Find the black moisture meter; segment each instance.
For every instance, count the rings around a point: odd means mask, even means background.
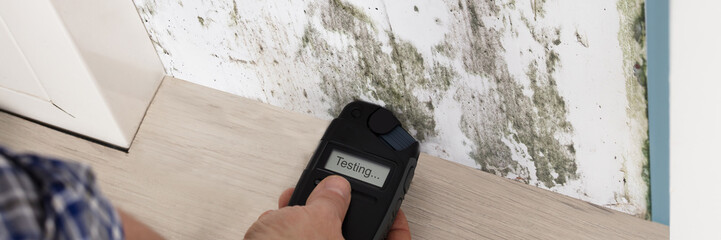
[[[350,205],[342,226],[343,237],[350,240],[384,239],[394,220],[412,180],[419,153],[419,144],[401,125],[398,119],[387,109],[367,102],[355,101],[345,106],[340,115],[330,123],[318,147],[301,176],[288,205],[305,205],[307,198],[320,181],[330,175],[342,175],[349,181],[352,189]]]

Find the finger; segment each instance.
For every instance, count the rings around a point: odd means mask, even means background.
[[[310,195],[305,205],[311,208],[316,208],[328,210],[342,221],[344,218],[350,203],[351,197],[351,190],[350,183],[345,178],[335,175],[326,178],[318,184]]]
[[[294,188],[288,188],[290,189],[286,189],[280,196],[278,202],[278,208],[282,208],[288,206],[290,199],[294,191]]]
[[[387,236],[387,240],[410,240],[411,238],[409,227],[406,217],[403,211],[399,209],[399,211],[391,228]]]
[[[258,219],[259,219],[268,214],[272,212],[274,210],[268,210],[264,212],[260,215],[259,215]]]

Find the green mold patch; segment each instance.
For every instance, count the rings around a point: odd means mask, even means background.
[[[559,61],[559,56],[557,52],[553,50],[549,50],[547,51],[546,64],[546,69],[549,74],[552,74],[556,69],[556,67]],[[554,82],[556,81],[551,81]]]
[[[642,178],[645,184],[649,187],[647,192],[646,199],[647,209],[646,207],[646,212],[643,217],[646,219],[651,219],[651,211],[652,207],[651,202],[651,191],[650,184],[651,186],[650,175],[650,165],[649,161],[645,161],[643,164],[642,169]],[[646,159],[650,159],[649,144],[649,140],[647,137],[644,142],[644,144],[642,150]]]
[[[155,1],[149,0],[142,5],[138,6],[136,6],[138,10],[139,10],[141,14],[140,15],[145,17],[154,16],[156,13],[157,4]],[[147,18],[146,21],[147,23]]]
[[[634,12],[636,16],[634,17],[632,25],[633,29],[633,37],[636,42],[641,45],[645,45],[646,32],[645,15],[645,2],[641,2],[640,7]]]
[[[313,12],[319,14],[322,30],[307,24],[301,39],[301,47],[297,56],[303,61],[312,61],[319,60],[321,79],[321,89],[330,99],[331,107],[328,112],[332,116],[337,115],[345,104],[363,96],[377,102],[383,102],[387,108],[397,113],[402,123],[409,128],[415,138],[421,141],[436,134],[436,123],[433,115],[435,99],[420,99],[412,94],[415,90],[430,91],[437,89],[448,89],[456,74],[452,67],[436,62],[427,62],[413,44],[395,37],[391,32],[377,32],[373,24],[363,11],[347,3],[332,0],[328,5],[318,4]],[[342,49],[331,47],[321,35],[321,31],[337,32],[348,35],[354,42]],[[381,41],[378,36],[384,33],[388,36],[387,42]],[[390,48],[390,52],[382,50]]]
[[[555,31],[555,38],[552,42],[553,44],[557,46],[561,44],[560,35],[560,30],[561,32],[560,28],[556,28]]]
[[[537,118],[536,127],[530,136],[520,136],[521,142],[524,142],[528,148],[537,170],[537,177],[547,186],[553,186],[554,182],[558,184],[564,184],[568,178],[574,177],[577,170],[577,166],[575,162],[575,147],[572,145],[564,145],[553,136],[558,132],[569,133],[572,131],[572,126],[566,119],[567,111],[564,100],[557,91],[555,80],[552,74],[552,70],[548,70],[545,78],[531,78],[531,88],[533,92],[532,102],[537,109]],[[537,71],[536,63],[534,62],[529,67],[528,71]],[[553,179],[549,170],[552,169],[558,176]],[[524,141],[523,139],[529,137],[534,137]],[[547,58],[546,63],[550,63]]]
[[[432,47],[432,52],[448,58],[454,58],[456,55],[455,50],[453,46],[447,42],[443,42],[436,45]]]
[[[558,93],[553,75],[560,62],[560,55],[552,49],[552,39],[558,39],[560,30],[539,31],[538,36],[542,43],[549,46],[544,59],[534,62],[529,68],[528,74],[532,82],[530,87],[533,92],[532,97],[524,95],[524,87],[511,77],[502,54],[504,50],[500,42],[502,35],[498,30],[489,28],[482,21],[482,17],[498,15],[501,9],[494,1],[460,1],[453,15],[466,21],[468,27],[447,35],[445,40],[431,48],[431,55],[440,60],[426,59],[413,44],[397,37],[390,31],[378,32],[365,13],[349,4],[338,1],[315,4],[310,17],[320,17],[320,26],[307,25],[301,38],[298,56],[299,61],[313,61],[313,66],[319,66],[321,81],[320,89],[326,94],[331,104],[328,113],[332,116],[337,114],[347,102],[362,98],[385,103],[386,107],[397,113],[404,126],[408,126],[414,137],[422,141],[437,134],[434,113],[437,104],[444,96],[451,95],[462,107],[460,126],[462,132],[470,139],[471,149],[469,156],[477,162],[482,170],[503,176],[514,174],[521,176],[527,183],[530,179],[527,169],[511,157],[519,152],[534,162],[538,180],[547,187],[565,183],[570,179],[576,178],[575,149],[572,143],[559,142],[555,136],[572,134],[573,128],[565,118],[567,114],[565,101]],[[321,33],[326,31],[344,34],[353,41],[342,47],[331,46]],[[469,83],[456,81],[461,76],[471,77],[470,81],[490,81],[489,91],[482,91],[462,85]],[[511,141],[527,147],[527,151],[516,148],[512,149],[503,141]],[[431,93],[429,97],[416,97],[413,92]],[[449,62],[457,63],[463,69],[455,69]],[[539,71],[539,62],[543,71]]]
[[[643,115],[645,119],[647,105],[646,96],[646,70],[645,35],[644,6],[643,1],[635,0],[620,0],[617,4],[618,11],[622,16],[620,22],[620,27],[618,37],[623,54],[623,61],[624,73],[626,77],[626,82],[627,98],[629,102],[629,117],[637,119],[643,119],[638,115]]]
[[[315,42],[318,35],[318,33],[316,29],[309,25],[307,25],[304,30],[304,34],[301,38],[301,49],[308,47],[314,48],[317,46],[315,45],[310,45],[311,41]]]
[[[464,106],[460,125],[463,132],[473,143],[473,149],[468,155],[480,165],[482,170],[503,176],[513,173],[520,176],[525,181],[529,181],[528,170],[512,159],[513,152],[519,153],[533,161],[536,171],[536,177],[543,185],[550,188],[558,184],[565,184],[568,180],[578,178],[574,144],[558,141],[557,136],[570,136],[574,129],[566,118],[567,114],[566,103],[557,90],[554,74],[560,63],[560,55],[552,48],[560,43],[560,28],[537,30],[527,19],[522,18],[533,38],[545,48],[545,59],[540,59],[541,63],[545,63],[543,71],[539,70],[538,61],[532,62],[528,67],[526,74],[531,83],[530,88],[533,92],[531,98],[523,94],[524,87],[509,75],[507,64],[502,56],[504,50],[500,42],[501,35],[494,29],[487,28],[478,17],[480,12],[495,5],[494,1],[482,2],[467,1],[464,11],[470,30],[466,33],[469,37],[463,41],[457,41],[455,47],[459,48],[465,71],[496,84],[487,92],[475,92],[465,89],[459,90],[454,98]],[[511,149],[503,140],[510,139],[526,147],[526,151]]]
[[[546,0],[529,0],[531,1],[531,5],[534,15],[534,20],[545,17],[545,13],[546,13],[544,6],[546,2]]]
[[[334,31],[346,30],[346,33],[351,33],[347,30],[354,30],[350,27],[355,26],[360,22],[374,29],[376,29],[370,18],[366,15],[364,11],[348,3],[341,0],[330,0],[330,3],[325,12],[321,12],[324,16],[322,17],[324,26],[329,30]]]
[[[583,47],[588,48],[589,46],[589,45],[588,41],[584,35],[582,35],[576,30],[575,34],[577,42],[583,46]]]
[[[647,193],[645,197],[646,207],[646,212],[640,214],[647,219],[651,219],[650,188],[650,176],[648,136],[647,81],[647,74],[646,70],[647,66],[645,37],[646,39],[645,20],[645,3],[641,0],[619,0],[617,3],[617,9],[621,16],[619,21],[620,26],[618,35],[618,39],[623,55],[623,66],[625,79],[626,95],[628,103],[626,114],[629,119],[632,119],[635,124],[632,129],[632,136],[636,136],[633,140],[638,142],[642,149],[637,149],[642,153],[643,159],[636,164],[641,164],[641,177],[647,188]],[[625,173],[627,178],[629,178],[628,174],[639,174],[637,173]]]
[[[468,18],[471,37],[467,39],[470,48],[468,52],[462,56],[464,70],[469,73],[479,75],[495,75],[495,70],[500,69],[497,63],[503,60],[497,52],[502,50],[502,46],[500,42],[501,34],[496,30],[486,28],[480,18],[480,12],[481,8],[476,7],[474,1],[466,1],[466,8],[462,9]],[[492,0],[491,3],[486,2],[484,6],[491,5],[495,6]],[[494,9],[490,7],[484,7],[481,9]],[[496,8],[495,13],[497,14],[498,10]]]
[[[435,90],[444,92],[448,90],[452,83],[455,78],[456,78],[457,74],[453,68],[449,66],[441,64],[437,62],[434,62],[433,69],[432,67],[430,82],[428,82],[428,87]]]
[[[231,12],[229,13],[231,21],[230,26],[238,25],[240,22],[241,17],[240,17],[238,9],[236,0],[232,0],[233,2],[233,7]]]

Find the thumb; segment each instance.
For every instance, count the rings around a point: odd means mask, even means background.
[[[329,212],[338,217],[340,221],[343,221],[350,203],[351,197],[351,188],[349,182],[341,176],[334,175],[326,178],[317,185],[306,201],[306,206],[313,208],[326,210],[320,212]]]

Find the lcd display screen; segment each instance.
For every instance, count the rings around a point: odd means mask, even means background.
[[[325,165],[326,170],[327,169],[344,175],[382,188],[390,171],[390,167],[385,166],[335,149],[331,153]]]

